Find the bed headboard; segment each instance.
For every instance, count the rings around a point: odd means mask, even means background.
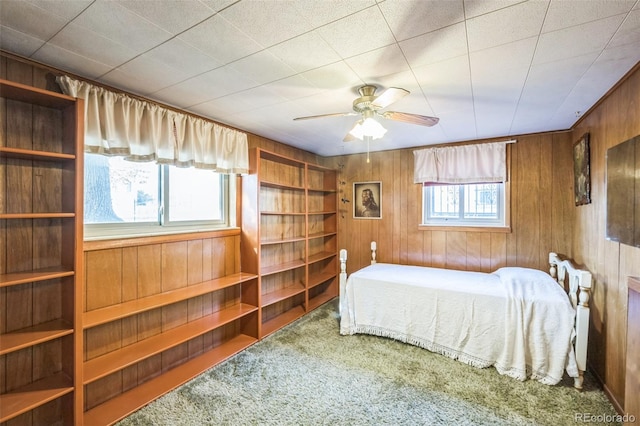
[[[578,269],[569,259],[561,259],[557,253],[549,252],[550,275],[556,279],[560,285],[566,288],[565,281],[568,276],[568,294],[572,304],[576,310],[575,329],[575,340],[574,347],[577,364],[581,373],[586,370],[587,347],[588,341],[590,308],[589,307],[590,294],[592,286],[592,276],[590,272],[583,269]],[[580,386],[576,383],[577,388],[581,387],[582,375],[580,378]]]

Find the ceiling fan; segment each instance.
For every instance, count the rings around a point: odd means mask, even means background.
[[[356,139],[364,140],[377,139],[383,136],[386,130],[375,118],[380,117],[391,120],[425,126],[432,126],[438,123],[439,118],[409,113],[392,111],[380,111],[395,102],[401,99],[411,92],[404,89],[392,87],[385,90],[380,94],[376,95],[376,86],[370,85],[363,85],[358,90],[360,96],[353,101],[353,112],[334,113],[294,118],[294,120],[303,120],[328,117],[347,116],[361,115],[362,117],[349,132],[343,140],[346,142]]]

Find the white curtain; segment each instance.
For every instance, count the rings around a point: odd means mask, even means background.
[[[455,184],[500,182],[506,181],[506,144],[516,141],[506,141],[502,142],[484,143],[430,148],[414,151],[414,183],[432,183]]]
[[[154,161],[164,164],[172,164],[178,166],[211,169],[221,173],[248,173],[248,141],[245,133],[192,116],[163,108],[156,104],[140,100],[64,76],[58,76],[57,81],[66,95],[85,99],[85,151],[91,153],[125,156],[132,161]]]

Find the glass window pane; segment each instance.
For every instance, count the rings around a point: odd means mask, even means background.
[[[221,175],[212,171],[192,168],[179,168],[171,166],[168,169],[168,184],[169,202],[167,214],[169,222],[184,221],[223,220],[221,196]]]
[[[499,216],[498,212],[499,202],[499,197],[498,184],[468,184],[464,186],[465,191],[464,218],[497,219]]]
[[[154,163],[145,163],[129,162],[120,157],[109,157],[93,154],[85,154],[85,223],[121,223],[158,222],[159,192],[159,167]]]
[[[439,186],[434,186],[430,187],[429,216],[433,218],[455,218],[459,217],[459,193],[460,187],[457,185],[443,185]]]

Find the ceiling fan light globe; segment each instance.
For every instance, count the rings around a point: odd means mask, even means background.
[[[363,140],[365,136],[369,136],[373,140],[382,138],[387,131],[381,124],[372,118],[366,118],[362,123],[358,123],[349,133],[353,136],[361,140]]]

